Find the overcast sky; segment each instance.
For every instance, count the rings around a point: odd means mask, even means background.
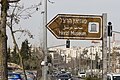
[[[119,11],[120,5],[120,0],[49,0],[55,3],[53,4],[52,4],[48,2],[48,7],[47,5],[48,11],[47,16],[48,20],[47,20],[48,22],[58,14],[62,13],[67,14],[72,14],[89,15],[89,14],[96,15],[102,15],[102,13],[107,13],[107,20],[108,22],[111,21],[113,26],[113,30],[116,31],[120,31],[120,9]],[[23,20],[20,25],[20,26],[24,26],[24,28],[29,29],[34,36],[34,39],[32,40],[30,40],[32,44],[38,45],[38,43],[42,42],[43,38],[42,40],[43,34],[43,14],[40,13],[43,11],[44,11],[44,0],[21,0],[21,2],[19,3],[26,5],[26,7],[29,6],[37,4],[41,2],[42,2],[42,4],[39,8],[39,11],[34,14],[31,19],[27,20]],[[65,44],[65,39],[56,39],[56,37],[54,37],[52,33],[49,32],[51,31],[47,31],[48,33],[47,38],[48,36],[48,47],[50,47],[56,45]],[[90,41],[74,40],[71,41],[71,46],[86,46],[93,45]],[[116,39],[118,40],[120,35],[119,34],[115,34],[117,35]],[[23,39],[19,40],[22,41],[23,41]]]

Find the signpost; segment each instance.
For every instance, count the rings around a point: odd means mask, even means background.
[[[103,27],[102,22],[102,16],[96,15],[82,15],[66,14],[59,14],[55,16],[47,25],[47,27],[57,39],[73,39],[78,40],[76,39],[81,40],[101,40],[102,38]]]
[[[59,14],[54,17],[47,25],[47,27],[57,39],[66,39],[70,40],[68,39],[83,40],[102,40],[102,47],[103,51],[102,49],[103,55],[103,67],[102,76],[103,80],[106,80],[107,78],[107,53],[106,55],[107,51],[107,14],[105,13],[103,14],[101,15],[103,16],[97,15],[82,15],[66,14]]]

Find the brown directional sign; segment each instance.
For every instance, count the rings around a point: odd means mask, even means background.
[[[61,39],[73,39],[78,40],[76,39],[83,40],[100,40],[102,39],[103,23],[102,16],[96,15],[82,15],[66,14],[59,14],[53,18],[47,25],[47,27],[52,33],[56,38]]]

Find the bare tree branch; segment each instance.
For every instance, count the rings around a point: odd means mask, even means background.
[[[49,0],[48,1],[53,4],[54,3],[56,3]]]
[[[29,37],[33,39],[33,35],[31,34],[29,30],[16,30],[12,32],[14,33],[18,32],[27,33]]]

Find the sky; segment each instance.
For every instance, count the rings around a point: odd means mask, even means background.
[[[120,31],[120,26],[119,28],[120,22],[120,9],[119,11],[120,5],[120,1],[118,0],[50,0],[50,1],[55,3],[51,4],[53,3],[48,2],[47,9],[47,22],[48,22],[52,19],[58,14],[71,14],[88,15],[102,15],[103,13],[107,13],[107,22],[112,22],[113,30],[116,31]],[[36,46],[36,45],[39,46],[42,44],[43,38],[43,14],[40,13],[44,11],[44,0],[21,0],[20,3],[26,7],[33,5],[35,5],[41,2],[43,4],[37,8],[39,8],[39,10],[35,13],[34,13],[30,19],[25,20],[21,20],[20,24],[16,26],[22,26],[22,28],[27,29],[34,35],[34,39],[30,39],[26,36],[21,37],[18,41],[19,44],[27,38],[29,39],[30,43],[31,43]],[[57,39],[48,29],[47,34],[47,46],[50,47],[58,45],[65,44],[66,40],[64,39]],[[71,46],[80,46],[80,47],[85,46],[96,45],[90,42],[92,41],[80,40],[71,40]],[[116,34],[116,40],[120,40],[119,37],[120,35],[118,34]],[[11,41],[9,36],[9,39],[8,44],[11,45]],[[19,35],[20,36],[15,36],[17,37],[21,36]],[[64,45],[63,47],[65,47]]]

